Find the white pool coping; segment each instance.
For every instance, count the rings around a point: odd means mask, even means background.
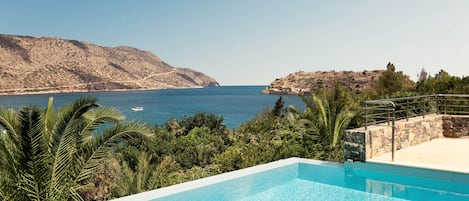
[[[221,174],[200,179],[178,184],[141,193],[127,196],[115,199],[112,201],[132,201],[137,200],[142,201],[147,200],[151,200],[167,196],[194,189],[230,180],[239,178],[245,176],[254,174],[290,165],[301,163],[313,164],[318,165],[339,166],[343,167],[343,164],[339,163],[307,159],[293,157],[293,158],[284,159],[277,161],[242,169]]]

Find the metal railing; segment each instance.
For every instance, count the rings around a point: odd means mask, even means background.
[[[378,119],[378,123],[382,123],[386,122],[388,127],[391,120],[392,124],[391,126],[392,130],[391,137],[392,161],[394,161],[395,145],[395,119],[396,106],[394,102],[389,100],[374,100],[370,101],[366,101],[365,104],[365,131],[367,128],[368,121],[367,117],[373,117],[374,119]],[[369,111],[374,111],[374,113],[370,114]]]
[[[432,114],[467,115],[469,115],[469,94],[435,94],[433,95],[428,95],[408,97],[375,100],[365,101],[365,105],[364,109],[365,113],[364,117],[365,119],[365,130],[369,126],[383,123],[387,123],[389,126],[391,119],[398,120],[404,119],[408,120],[413,117],[421,116],[425,119],[425,115]],[[395,115],[391,116],[391,111],[393,111]]]
[[[439,95],[435,95],[436,109],[436,113],[442,114],[459,115],[469,115],[469,94],[437,94]]]
[[[391,139],[392,143],[391,147],[392,157],[392,161],[394,161],[395,147],[395,121],[403,119],[409,120],[409,118],[420,116],[425,119],[425,115],[434,113],[438,114],[461,115],[469,115],[469,94],[435,94],[433,95],[429,95],[397,98],[374,100],[365,101],[364,113],[365,123],[365,130],[367,130],[368,126],[375,125],[391,126],[392,130],[392,134]]]

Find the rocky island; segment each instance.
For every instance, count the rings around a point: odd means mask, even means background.
[[[266,94],[281,94],[300,95],[311,94],[320,88],[331,88],[337,80],[342,86],[343,86],[357,93],[361,92],[377,80],[385,70],[379,70],[365,71],[367,70],[361,72],[347,71],[325,71],[307,72],[301,71],[294,73],[292,73],[285,77],[278,78],[262,91]]]
[[[220,86],[216,80],[202,73],[186,68],[176,68],[164,62],[153,53],[126,46],[114,47],[104,47],[81,41],[63,39],[52,37],[38,37],[7,35],[0,34],[0,94],[48,93],[53,92],[99,91],[122,90],[178,88],[195,88],[213,86]]]

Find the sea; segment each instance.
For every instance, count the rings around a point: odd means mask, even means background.
[[[198,112],[212,113],[223,117],[228,128],[237,128],[243,123],[250,120],[267,108],[272,109],[280,95],[268,95],[260,92],[267,86],[223,86],[219,87],[214,87],[187,89],[173,89],[151,90],[133,91],[64,93],[46,94],[18,95],[8,95],[0,96],[0,105],[10,108],[18,108],[24,105],[38,105],[46,108],[49,97],[54,97],[54,107],[59,107],[72,102],[80,97],[96,97],[101,105],[115,107],[129,119],[147,122],[153,125],[162,125],[168,120],[174,118],[178,119],[193,115]],[[306,107],[299,96],[282,95],[285,102],[284,106],[293,105],[302,110]],[[144,111],[133,111],[131,107],[143,107]]]

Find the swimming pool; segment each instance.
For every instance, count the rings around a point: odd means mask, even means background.
[[[371,163],[347,163],[343,164],[296,158],[291,158],[270,163],[180,184],[118,199],[119,201],[128,200],[173,201],[178,200],[198,201],[203,200],[238,200],[243,201],[266,200],[391,200],[469,200],[469,174],[415,168]]]

